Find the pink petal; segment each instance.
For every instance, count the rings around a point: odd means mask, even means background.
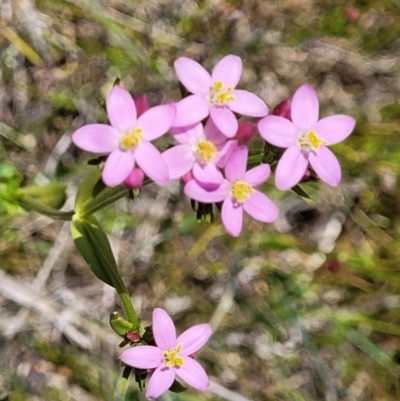
[[[129,366],[141,369],[153,369],[157,367],[162,363],[163,359],[163,352],[160,348],[153,346],[136,346],[126,350],[122,353],[120,358],[122,362]]]
[[[356,123],[355,119],[350,116],[346,115],[333,115],[324,118],[318,121],[314,128],[319,136],[327,141],[329,145],[333,145],[342,141],[350,135],[354,128]]]
[[[238,129],[238,122],[235,116],[231,110],[226,106],[210,107],[210,116],[218,129],[226,136],[230,138],[234,137]]]
[[[133,128],[136,124],[136,120],[137,116],[135,103],[129,92],[117,85],[112,88],[107,97],[106,104],[107,112],[109,120],[111,125],[120,131],[121,133],[126,132]]]
[[[246,146],[241,146],[233,153],[232,153],[226,164],[225,169],[225,175],[228,181],[232,182],[234,181],[243,179],[247,167],[247,163],[248,149]]]
[[[222,183],[220,187],[212,191],[208,191],[199,185],[196,180],[191,180],[185,185],[184,190],[185,194],[191,199],[204,203],[214,203],[223,201],[227,197],[229,193],[230,184],[226,180]]]
[[[214,68],[211,75],[213,82],[218,81],[223,81],[223,89],[227,89],[229,86],[236,87],[240,79],[242,72],[242,63],[241,58],[235,55],[227,55],[218,62]]]
[[[228,138],[219,130],[211,118],[209,118],[206,123],[204,129],[204,134],[207,140],[217,145],[218,144],[224,143],[226,142]]]
[[[72,140],[76,146],[86,151],[94,153],[109,153],[118,148],[119,144],[119,135],[118,130],[109,125],[101,124],[88,124],[78,129],[72,136]]]
[[[186,144],[191,146],[195,144],[201,140],[204,140],[204,131],[203,126],[200,122],[196,124],[184,127],[175,127],[171,130],[175,140],[182,144]]]
[[[235,90],[230,93],[235,96],[235,100],[229,102],[228,106],[232,111],[245,116],[258,117],[265,117],[268,113],[268,108],[263,100],[254,94],[244,90]]]
[[[222,206],[221,217],[224,225],[229,234],[235,237],[239,236],[242,229],[243,223],[243,210],[242,205],[234,204],[231,198],[227,198],[224,202]]]
[[[191,93],[196,94],[200,94],[205,95],[210,93],[210,89],[212,85],[211,77],[209,74],[200,64],[195,61],[185,57],[182,57],[177,59],[174,63],[174,68],[179,80],[187,89]]]
[[[167,105],[162,105],[151,108],[138,118],[136,125],[143,129],[143,138],[148,141],[151,141],[158,138],[164,134],[170,129],[171,125],[175,118],[176,110],[174,104],[165,104]]]
[[[209,385],[209,380],[207,374],[203,368],[198,362],[193,359],[189,357],[184,357],[184,364],[182,367],[175,369],[176,374],[186,383],[195,389],[203,391],[207,389]]]
[[[296,90],[293,96],[291,106],[291,118],[293,122],[297,126],[302,129],[309,129],[313,128],[319,117],[319,103],[317,95],[314,89],[308,84],[304,84]]]
[[[204,95],[191,95],[174,104],[176,107],[176,115],[173,123],[172,124],[173,127],[184,127],[199,123],[200,122],[209,115],[210,106]]]
[[[251,196],[243,205],[245,211],[251,216],[255,219],[266,223],[270,223],[276,221],[278,217],[278,209],[276,205],[264,194],[257,190],[255,190]]]
[[[160,308],[155,308],[152,315],[152,328],[155,341],[157,346],[164,350],[174,347],[176,344],[176,332],[174,324],[171,318],[166,311]]]
[[[211,190],[216,188],[223,183],[224,179],[223,175],[217,168],[213,162],[211,162],[203,166],[196,162],[193,166],[193,175],[200,185],[207,190]]]
[[[183,348],[179,355],[187,356],[191,355],[200,349],[208,340],[212,334],[212,330],[210,324],[200,324],[193,326],[185,331],[177,338],[176,345],[183,344]]]
[[[277,188],[281,190],[286,190],[291,188],[300,182],[305,172],[308,165],[308,154],[303,151],[297,146],[292,146],[287,149],[283,154],[280,159],[277,166],[275,174],[275,179]]]
[[[223,168],[225,167],[227,162],[230,158],[233,153],[239,148],[238,141],[236,140],[229,140],[221,151],[219,151],[215,159],[215,162],[218,167]]]
[[[267,164],[262,164],[251,169],[244,174],[243,179],[244,181],[248,183],[254,187],[259,185],[265,182],[268,178],[270,174],[270,166]]]
[[[296,143],[298,131],[297,127],[289,120],[279,116],[269,115],[259,121],[258,126],[259,131],[261,136],[269,143],[275,146],[285,148],[289,147]]]
[[[108,157],[105,163],[102,173],[102,178],[104,183],[108,186],[112,187],[121,184],[127,178],[134,167],[135,163],[135,159],[131,151],[122,151],[118,149],[112,152]]]
[[[339,163],[335,155],[325,146],[321,146],[317,152],[310,152],[309,159],[311,165],[314,170],[321,179],[322,180],[332,186],[336,186],[340,183],[341,179],[341,168]]]
[[[181,177],[191,170],[195,161],[195,158],[191,149],[188,145],[177,145],[167,150],[161,154],[167,166],[169,173],[169,180],[180,178]]]
[[[148,383],[146,394],[147,399],[156,399],[169,389],[173,383],[175,378],[175,370],[171,368],[166,368],[163,366],[159,366],[153,373]]]
[[[168,182],[169,178],[169,174],[167,165],[163,158],[158,150],[152,143],[143,141],[140,145],[138,145],[135,151],[135,155],[136,161],[139,166],[150,179],[159,184],[164,184]]]

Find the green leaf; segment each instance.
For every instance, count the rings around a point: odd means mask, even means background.
[[[83,257],[88,264],[95,275],[102,281],[110,286],[115,287],[112,279],[109,274],[109,268],[118,269],[108,239],[106,235],[97,222],[97,220],[92,216],[86,219],[73,218],[71,225],[71,232],[76,246]]]

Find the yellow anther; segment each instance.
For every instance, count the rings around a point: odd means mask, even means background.
[[[164,358],[165,366],[169,367],[173,367],[175,366],[180,367],[184,365],[184,358],[178,355],[178,354],[182,349],[182,344],[180,344],[175,348],[174,348],[164,351]]]
[[[203,141],[198,144],[197,149],[197,156],[201,159],[208,163],[214,158],[217,153],[217,150],[214,144],[208,141]]]
[[[221,81],[216,81],[213,83],[213,87],[214,91],[218,92],[219,91],[221,90],[223,86],[223,82]]]
[[[327,141],[321,138],[317,135],[316,131],[312,130],[306,132],[299,137],[298,142],[303,149],[306,150],[318,150],[321,145],[328,145]]]
[[[232,184],[231,189],[232,194],[235,199],[240,203],[243,203],[249,199],[251,195],[254,191],[252,187],[249,183],[241,181],[236,181],[236,182]]]
[[[120,142],[120,145],[122,149],[130,149],[141,143],[143,135],[143,131],[141,127],[136,127],[128,132],[128,133],[123,135]]]
[[[234,88],[233,86],[229,86],[226,90],[222,90],[223,86],[223,82],[221,81],[215,81],[213,84],[213,88],[211,92],[209,100],[211,104],[218,106],[220,106],[232,101],[236,99],[236,97],[235,96],[231,94],[231,92]]]

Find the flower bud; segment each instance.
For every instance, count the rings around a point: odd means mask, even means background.
[[[149,109],[149,102],[146,94],[143,94],[138,97],[133,99],[135,104],[137,113],[137,118]]]
[[[291,120],[291,99],[287,99],[277,105],[274,109],[272,113],[274,115],[280,116],[285,118]]]
[[[144,174],[142,170],[139,168],[134,168],[126,179],[125,178],[124,184],[127,188],[132,189],[137,189],[141,187],[143,183],[144,178]]]

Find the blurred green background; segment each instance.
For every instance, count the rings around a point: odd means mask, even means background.
[[[245,69],[239,86],[260,95],[272,109],[306,81],[316,89],[321,103],[321,115],[344,113],[357,117],[357,129],[347,141],[333,147],[343,167],[343,183],[335,189],[318,182],[301,185],[316,203],[310,206],[292,192],[277,192],[271,178],[264,188],[281,209],[281,219],[273,226],[246,219],[242,235],[236,240],[225,233],[218,217],[213,224],[198,224],[178,181],[165,187],[148,186],[133,203],[123,200],[98,215],[108,233],[137,310],[147,321],[156,305],[173,313],[179,331],[199,322],[211,322],[215,334],[198,356],[213,381],[208,392],[167,393],[162,400],[264,400],[271,401],[400,400],[400,353],[400,192],[398,178],[400,167],[400,4],[398,0],[275,0],[132,1],[124,0],[1,0],[0,11],[0,400],[123,400],[120,390],[119,339],[108,327],[108,315],[120,307],[112,289],[95,278],[73,246],[67,223],[24,211],[9,200],[17,186],[62,181],[68,185],[67,209],[71,209],[78,184],[89,173],[88,158],[72,145],[70,135],[86,122],[105,122],[104,98],[116,78],[136,97],[145,92],[153,105],[181,98],[172,63],[179,56],[188,56],[202,63],[209,71],[224,54],[241,55]],[[145,400],[132,379],[125,399]]]

